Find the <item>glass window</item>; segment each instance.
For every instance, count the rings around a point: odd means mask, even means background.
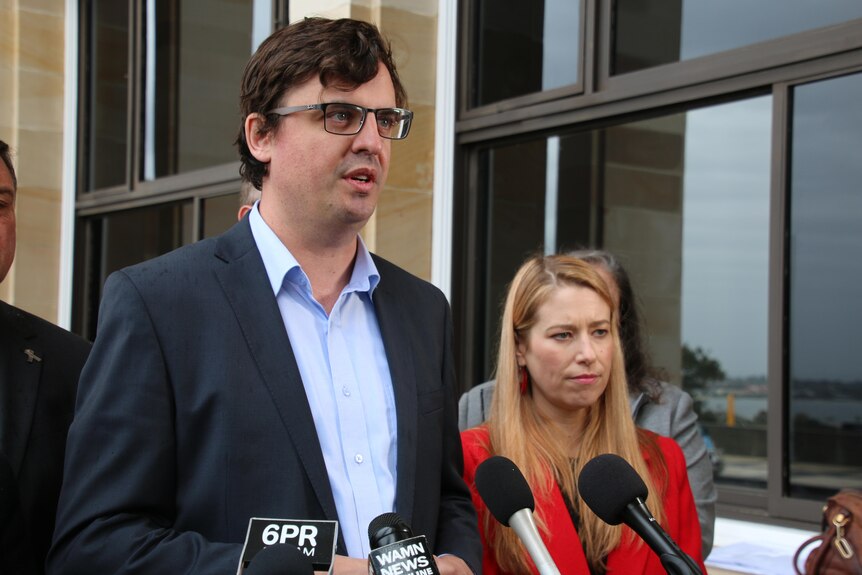
[[[682,221],[681,301],[682,385],[694,398],[702,425],[722,455],[714,462],[719,482],[764,486],[767,478],[767,384],[769,220],[771,98],[765,97],[688,112],[685,127]]]
[[[469,75],[472,105],[479,106],[506,99],[578,83],[580,66],[582,2],[569,0],[549,0],[530,2],[518,0],[477,0],[474,5],[475,32],[471,58],[473,74]]]
[[[203,202],[203,226],[202,237],[212,237],[220,234],[228,229],[237,222],[240,204],[239,192],[225,195],[207,198]]]
[[[83,189],[88,191],[127,184],[128,79],[129,55],[129,3],[112,0],[97,0],[82,3],[82,11],[90,25],[85,51],[87,60],[83,76],[85,91],[84,118],[81,124],[83,139],[82,161]]]
[[[582,191],[590,189],[590,151],[591,133],[577,133],[492,148],[480,154],[480,162],[486,174],[488,203],[487,242],[490,251],[484,276],[484,295],[480,300],[485,334],[483,354],[485,378],[490,376],[496,351],[495,337],[507,287],[519,266],[527,256],[548,246],[552,252],[558,245],[573,246],[589,244],[590,196]]]
[[[112,272],[166,253],[193,241],[193,202],[188,200],[86,218],[76,228],[78,247],[86,253],[80,253],[76,263],[79,267],[76,273],[76,309],[74,313],[74,330],[90,339],[95,338],[96,326],[96,311],[104,282]]]
[[[491,376],[502,297],[516,269],[527,254],[540,250],[551,252],[598,244],[618,255],[630,273],[644,316],[653,363],[663,376],[692,393],[705,431],[715,443],[714,463],[722,481],[764,485],[766,478],[767,348],[769,189],[771,98],[762,97],[586,132],[566,133],[488,149],[480,155],[481,181],[486,182],[488,265],[484,271],[482,307],[484,378]]]
[[[793,94],[790,188],[789,380],[790,495],[820,499],[843,487],[862,488],[862,460],[859,447],[862,442],[862,369],[858,331],[862,321],[862,298],[859,293],[862,282],[862,226],[859,219],[862,214],[862,165],[859,161],[859,151],[862,147],[862,73],[795,87]]]
[[[181,202],[113,213],[101,218],[103,249],[103,268],[105,277],[115,270],[156,257],[193,241],[192,228],[192,201]]]
[[[677,62],[736,48],[862,17],[862,3],[855,0],[822,0],[813,5],[808,2],[789,2],[785,0],[759,0],[755,2],[740,0],[707,1],[699,0],[616,0],[614,17],[611,74],[622,74],[669,63]]]
[[[142,179],[149,180],[237,160],[237,153],[233,145],[239,125],[238,88],[242,72],[252,50],[252,30],[253,0],[146,0],[144,27],[143,90],[141,95],[143,125],[141,129],[142,150],[140,167]]]

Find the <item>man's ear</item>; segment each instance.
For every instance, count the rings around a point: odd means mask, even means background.
[[[260,162],[267,165],[271,159],[270,147],[272,139],[273,130],[264,130],[265,122],[265,118],[260,113],[251,113],[245,118],[244,128],[246,143],[251,154]]]

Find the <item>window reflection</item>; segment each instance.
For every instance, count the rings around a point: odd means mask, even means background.
[[[790,221],[790,339],[789,368],[790,494],[819,499],[843,487],[862,488],[862,463],[859,446],[862,441],[862,365],[859,361],[858,329],[862,321],[862,298],[858,297],[862,279],[862,260],[859,255],[862,238],[862,193],[858,184],[862,179],[859,151],[862,147],[862,116],[859,105],[862,100],[862,75],[858,74],[799,86],[793,92]]]
[[[82,124],[88,128],[83,131],[85,139],[82,157],[82,171],[84,175],[84,192],[126,184],[127,178],[128,59],[129,37],[129,14],[128,3],[111,0],[98,0],[83,4],[89,12],[87,18],[91,25],[87,40],[87,58],[89,64],[85,71],[87,95],[85,105],[86,120]]]
[[[702,424],[723,454],[720,481],[764,485],[766,480],[767,367],[769,183],[771,120],[771,98],[764,97],[691,112],[686,115],[682,215],[682,379],[685,389],[694,396]]]
[[[477,31],[471,56],[473,73],[469,75],[473,104],[477,106],[527,94],[578,83],[580,55],[581,3],[568,0],[546,0],[538,2],[525,2],[517,0],[478,0],[473,4]]]
[[[162,204],[158,206],[118,212],[101,218],[103,246],[103,277],[123,267],[154,258],[192,241],[192,202],[186,201],[172,204]]]
[[[485,371],[481,377],[490,377],[502,295],[518,264],[531,252],[563,250],[598,244],[618,255],[629,271],[643,309],[653,363],[670,382],[681,385],[694,396],[708,444],[712,445],[720,481],[764,485],[766,480],[767,293],[771,98],[762,97],[586,132],[567,133],[489,149],[480,156],[481,182],[486,182],[488,267],[482,279],[485,289],[483,314]]]
[[[590,149],[593,135],[589,133],[575,133],[493,148],[481,154],[480,160],[488,185],[487,227],[488,265],[484,273],[485,291],[480,303],[485,335],[483,355],[485,377],[490,375],[496,352],[496,332],[507,287],[518,268],[526,257],[537,251],[553,252],[560,246],[574,247],[590,243],[591,202],[589,192],[592,178]]]
[[[79,244],[88,252],[75,263],[78,267],[73,330],[92,340],[96,334],[96,311],[104,282],[111,273],[125,267],[136,264],[166,253],[193,241],[193,205],[191,200],[123,211],[82,219],[76,231],[79,237]]]
[[[243,68],[251,53],[253,0],[146,0],[144,32],[144,52],[142,105],[143,110],[141,175],[146,180],[213,166],[238,159],[233,144],[238,127],[238,103],[236,94]]]
[[[736,48],[862,17],[862,3],[855,0],[819,0],[814,8],[810,2],[789,2],[785,0],[761,0],[754,2],[743,0],[723,0],[719,2],[696,0],[615,0],[614,38],[611,74],[622,74],[669,63],[681,61]]]
[[[207,198],[203,202],[203,230],[202,237],[206,238],[216,236],[227,230],[237,222],[237,216],[240,205],[239,192],[225,195]]]

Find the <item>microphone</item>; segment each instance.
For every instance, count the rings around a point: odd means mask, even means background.
[[[616,454],[603,454],[594,458],[584,465],[578,479],[578,490],[585,503],[600,519],[611,525],[624,523],[637,533],[658,556],[667,573],[673,575],[702,575],[700,568],[672,539],[660,526],[644,503],[648,495],[648,490],[642,479],[626,460]]]
[[[440,575],[433,554],[429,551],[426,536],[414,536],[410,527],[395,513],[384,513],[372,520],[368,528],[369,542],[372,549],[368,556],[370,571],[372,575]]]
[[[243,575],[313,575],[314,571],[311,564],[296,546],[289,544],[278,544],[262,548],[257,552],[247,568],[243,571]]]
[[[481,463],[476,469],[475,478],[476,487],[480,496],[493,516],[503,525],[512,528],[521,540],[541,575],[561,575],[540,536],[532,515],[535,506],[534,497],[526,480],[521,472],[510,459],[500,456],[492,456]]]
[[[412,529],[395,513],[385,513],[378,516],[370,523],[368,531],[369,537],[370,547],[374,549],[413,537]]]

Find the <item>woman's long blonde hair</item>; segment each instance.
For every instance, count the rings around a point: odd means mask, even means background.
[[[636,431],[630,411],[624,365],[614,305],[608,287],[591,265],[579,259],[564,255],[532,256],[520,268],[510,285],[502,319],[494,396],[487,422],[490,438],[489,453],[507,456],[521,469],[538,501],[547,500],[556,482],[572,503],[580,518],[579,533],[591,570],[603,570],[605,556],[622,542],[623,527],[604,524],[577,495],[576,479],[585,463],[602,453],[614,453],[626,459],[644,480],[655,502],[663,496],[647,468],[641,449],[655,452],[657,448],[649,437]],[[577,459],[573,462],[569,457],[570,449],[556,424],[538,412],[530,390],[522,396],[519,384],[519,370],[516,355],[519,338],[525,338],[537,319],[538,309],[558,287],[575,285],[593,289],[611,308],[611,330],[614,350],[608,385],[599,400],[589,408]],[[480,520],[497,562],[503,570],[512,573],[529,573],[531,562],[513,530],[500,528],[486,512]],[[537,508],[536,520],[545,540],[555,535],[548,532],[541,508]],[[662,523],[660,504],[652,509]],[[626,528],[628,538],[635,536]]]

